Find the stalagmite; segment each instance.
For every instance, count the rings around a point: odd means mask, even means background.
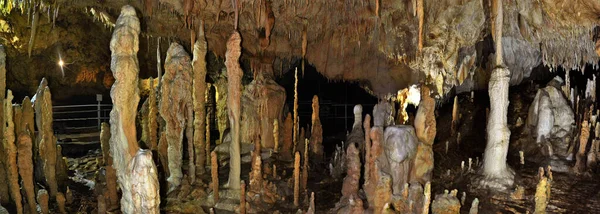
[[[275,119],[273,123],[273,128],[274,146],[274,152],[279,152],[279,124],[277,119]]]
[[[54,139],[53,132],[54,134],[52,123],[53,120],[52,115],[52,111],[51,96],[49,88],[48,89],[46,79],[42,79],[42,81],[35,96],[35,103],[36,125],[39,130],[37,140],[39,156],[41,159],[46,184],[49,189],[50,197],[55,197],[58,190],[56,179],[56,162],[57,164],[56,156],[56,142]]]
[[[453,105],[452,116],[451,133],[454,134],[457,132],[459,118],[458,107],[459,109],[458,102],[458,96],[455,96],[454,99],[454,103]]]
[[[507,165],[506,160],[510,137],[510,131],[507,125],[507,118],[509,101],[508,96],[510,73],[508,69],[503,67],[502,39],[502,27],[495,27],[495,34],[496,56],[495,65],[497,66],[492,72],[489,82],[490,110],[487,125],[487,142],[484,156],[482,173],[483,177],[480,182],[480,186],[500,190],[505,189],[513,185],[514,173]],[[502,6],[502,0],[494,0],[494,6],[496,10],[495,25],[502,26],[503,17]]]
[[[218,170],[217,155],[215,151],[212,151],[211,154],[211,181],[212,185],[213,197],[215,202],[219,200],[219,189]]]
[[[23,208],[21,194],[20,190],[18,169],[17,162],[17,148],[15,144],[15,137],[13,117],[13,111],[12,102],[13,96],[11,90],[7,90],[7,96],[4,102],[4,116],[6,123],[1,125],[4,126],[4,132],[3,134],[4,138],[2,143],[3,145],[5,155],[4,160],[8,176],[8,185],[10,189],[10,193],[11,197],[15,204],[17,213],[22,214],[23,212]]]
[[[45,189],[42,189],[38,190],[37,196],[36,198],[40,208],[41,213],[44,214],[48,214],[49,212],[48,201],[49,203],[49,197],[48,193]]]
[[[293,197],[294,206],[297,207],[299,206],[300,183],[300,153],[298,152],[295,153],[294,165],[294,169],[293,173],[294,179],[294,199]]]
[[[193,82],[193,101],[194,119],[193,123],[194,127],[193,141],[195,150],[195,166],[199,173],[204,173],[204,166],[207,157],[205,153],[206,143],[211,143],[206,140],[206,120],[205,97],[207,88],[205,79],[207,71],[206,66],[206,55],[208,48],[204,33],[204,25],[201,23],[199,28],[198,37],[193,47],[193,58],[192,62],[193,70],[193,74],[192,78]]]
[[[4,102],[6,94],[6,89],[5,91],[6,85],[6,55],[4,46],[0,44],[0,114],[4,114]],[[8,204],[10,196],[8,184],[7,182],[0,182],[0,204]],[[3,115],[0,119],[0,156],[4,157],[6,155],[3,148],[2,143],[4,136],[3,136],[6,119]],[[7,181],[7,173],[6,169],[7,167],[4,162],[4,158],[0,158],[0,180]]]
[[[105,204],[106,204],[110,211],[111,210],[118,208],[118,203],[119,199],[117,189],[117,177],[115,169],[113,166],[113,160],[110,149],[110,140],[111,136],[110,129],[110,125],[105,122],[101,124],[100,141],[103,154],[103,160],[105,168],[105,176],[107,191],[105,195],[108,200]]]
[[[156,167],[153,162],[151,153],[144,150],[140,150],[137,144],[135,121],[136,112],[139,100],[138,75],[139,70],[138,65],[137,55],[139,41],[138,36],[140,32],[140,24],[133,7],[127,5],[122,7],[120,15],[116,22],[113,34],[110,42],[111,58],[111,68],[115,81],[111,89],[111,97],[113,104],[113,108],[110,114],[111,134],[110,141],[111,153],[113,160],[113,165],[116,170],[122,194],[121,203],[121,212],[126,213],[158,213],[160,201]],[[144,203],[141,203],[140,199],[144,199]]]
[[[260,142],[259,140],[255,140],[254,145],[254,150],[252,153],[252,157],[251,170],[249,178],[250,191],[255,192],[261,192],[262,185],[263,179],[261,153],[261,149]]]
[[[210,165],[211,161],[209,157],[210,157],[211,147],[211,128],[210,124],[211,124],[210,116],[207,116],[206,119],[205,123],[206,125],[206,130],[205,128],[206,133],[205,136],[206,136],[204,152],[205,154],[205,166],[206,166]],[[206,99],[205,102],[208,103],[207,98],[208,100],[208,94]],[[209,87],[207,89],[208,92],[210,89],[210,84]]]
[[[592,142],[592,144],[587,156],[587,165],[589,168],[593,168],[597,166],[598,160],[597,152],[600,145],[600,140],[596,139],[595,138]]]
[[[323,157],[323,148],[322,144],[323,140],[323,131],[319,113],[319,99],[317,95],[314,95],[312,101],[312,113],[311,120],[312,118],[311,127],[311,138],[310,136],[311,152],[312,156],[318,161],[321,161]]]
[[[228,86],[228,96],[229,118],[231,126],[232,141],[230,145],[230,168],[227,186],[232,189],[236,190],[240,190],[240,173],[241,169],[240,150],[240,143],[241,132],[240,134],[241,99],[242,85],[241,80],[243,73],[239,63],[239,59],[241,54],[241,35],[235,30],[227,42],[227,48],[225,64],[227,68]]]
[[[35,213],[36,211],[35,189],[34,182],[34,170],[32,148],[32,140],[28,132],[20,132],[17,143],[18,155],[18,166],[19,174],[21,178],[22,182],[22,188],[25,192],[27,203],[29,206],[29,213]]]
[[[67,213],[65,205],[66,201],[65,197],[63,193],[59,192],[56,197],[56,201],[58,205],[59,211],[61,214],[65,214]]]
[[[365,136],[365,147],[364,156],[365,154],[364,161],[365,161],[364,168],[365,168],[364,177],[365,181],[369,180],[370,170],[371,154],[370,155],[371,143],[370,133],[371,131],[371,117],[368,113],[363,121],[363,125]]]
[[[422,214],[428,214],[429,212],[429,207],[431,200],[431,184],[432,183],[428,182],[425,184],[424,193],[424,199],[423,197],[424,202],[423,203]]]
[[[312,192],[310,198],[309,207],[306,213],[307,214],[315,214],[315,201],[314,203],[315,197],[314,192]]]
[[[472,202],[471,209],[470,207],[469,214],[478,214],[478,210],[479,202],[478,198],[475,198]]]
[[[240,204],[239,213],[242,214],[246,214],[246,185],[245,181],[242,180],[241,186],[240,197]]]
[[[535,198],[535,209],[534,213],[539,214],[546,213],[546,209],[548,204],[549,199],[548,190],[548,179],[549,178],[544,175],[544,169],[540,167],[539,172],[539,182],[536,187]]]
[[[302,174],[301,182],[301,186],[302,192],[307,192],[308,179],[309,163],[309,156],[308,152],[309,152],[308,148],[309,143],[308,139],[305,139],[305,144],[304,142],[305,148],[304,146],[303,161],[302,171],[301,176]]]
[[[296,151],[298,140],[299,130],[300,132],[298,119],[299,121],[298,114],[298,71],[296,67],[294,75],[295,79],[294,86],[294,93],[293,114],[294,112],[293,118],[294,122],[293,123],[293,141],[292,139],[293,145],[293,149],[292,153],[295,153]]]
[[[158,149],[158,121],[157,116],[158,118],[158,112],[157,93],[158,87],[154,87],[154,79],[150,77],[150,90],[148,100],[148,115],[147,120],[148,124],[142,124],[147,126],[148,130],[148,146],[150,150],[155,151]]]
[[[347,169],[347,174],[343,181],[342,192],[342,200],[347,200],[351,196],[355,196],[355,198],[359,198],[358,197],[359,183],[361,172],[361,166],[359,152],[354,143],[350,143],[348,147],[346,155]]]
[[[285,160],[291,160],[292,157],[293,135],[294,130],[292,117],[291,113],[288,113],[284,123],[283,136],[283,143],[280,154],[281,158]]]
[[[586,169],[586,158],[585,153],[588,141],[590,134],[590,129],[588,121],[584,119],[584,120],[581,124],[581,133],[579,137],[579,149],[576,155],[576,162],[574,167],[574,171],[577,173],[583,173]]]
[[[435,99],[430,96],[430,89],[426,86],[421,86],[421,99],[414,122],[415,132],[419,142],[417,148],[417,152],[415,157],[413,166],[411,168],[411,180],[415,180],[422,184],[430,181],[431,180],[434,163],[434,157],[432,148],[435,138],[437,130],[435,112]]]
[[[172,43],[168,49],[165,61],[165,73],[161,82],[161,94],[159,104],[159,111],[160,115],[165,121],[165,125],[163,130],[166,135],[166,141],[167,145],[169,176],[167,180],[169,184],[169,192],[175,190],[181,183],[183,176],[182,169],[184,132],[188,141],[188,150],[193,152],[189,156],[190,160],[189,171],[191,181],[195,177],[193,161],[194,159],[193,151],[192,122],[193,113],[192,94],[192,72],[191,59],[182,46],[176,43]],[[200,148],[204,149],[204,145]]]

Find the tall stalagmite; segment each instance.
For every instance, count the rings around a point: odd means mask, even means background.
[[[12,102],[13,96],[11,90],[7,90],[7,96],[4,102],[4,112],[5,124],[1,124],[4,126],[4,138],[2,144],[3,144],[4,152],[6,156],[4,156],[4,162],[6,166],[8,177],[8,185],[10,189],[10,193],[11,197],[15,204],[17,213],[23,213],[23,209],[20,188],[19,181],[19,177],[17,163],[17,148],[15,144],[15,137],[13,117],[13,111]]]
[[[148,146],[152,151],[156,151],[158,146],[158,108],[157,98],[158,88],[154,84],[154,80],[155,79],[151,78],[150,85],[150,90],[148,98],[148,109],[147,124],[142,124],[147,126],[148,132],[147,141]]]
[[[312,114],[311,133],[310,141],[311,147],[311,154],[317,161],[321,161],[323,157],[323,148],[322,144],[323,140],[323,135],[322,137],[323,132],[322,125],[320,120],[319,109],[320,109],[319,104],[319,99],[317,95],[314,95],[312,101],[312,110],[313,110]]]
[[[193,70],[193,103],[194,119],[193,123],[194,129],[193,139],[194,137],[195,159],[195,166],[199,173],[204,173],[204,168],[207,157],[205,153],[206,135],[206,124],[205,126],[206,118],[205,102],[206,86],[206,72],[207,74],[206,63],[207,43],[204,34],[204,27],[201,23],[195,44],[193,44],[193,58],[192,62]]]
[[[46,79],[44,78],[41,82],[35,97],[36,125],[39,131],[38,132],[37,142],[39,155],[43,169],[46,184],[49,189],[50,197],[54,198],[58,190],[58,187],[56,179],[56,165],[57,161],[56,148],[56,141],[54,135],[53,126],[52,124],[53,118],[50,89],[48,88]]]
[[[137,143],[135,121],[136,112],[139,101],[138,75],[139,71],[137,55],[139,42],[140,24],[134,8],[128,5],[122,7],[120,15],[116,22],[113,34],[110,42],[111,58],[111,69],[115,78],[111,91],[111,97],[113,104],[113,108],[110,114],[111,133],[110,142],[111,152],[119,183],[122,192],[121,209],[122,213],[158,213],[160,201],[158,184],[156,168],[149,152],[140,149]],[[141,170],[147,170],[144,172],[151,174],[137,173]],[[139,202],[143,197],[144,203]]]
[[[239,59],[241,55],[241,36],[238,31],[234,31],[227,43],[226,59],[225,64],[227,68],[228,84],[228,93],[229,120],[231,125],[232,141],[230,145],[230,168],[228,184],[229,188],[236,190],[240,189],[240,176],[241,170],[240,143],[241,132],[240,134],[241,99],[242,85],[241,80],[243,73],[239,63]]]
[[[6,57],[4,45],[0,45],[0,114],[3,114],[4,110],[4,101],[6,94],[5,95],[6,81]],[[0,182],[0,203],[4,204],[8,203],[9,199],[9,190],[7,182]],[[6,167],[4,161],[0,157],[0,180],[7,180]],[[4,139],[3,135],[4,131],[5,118],[0,116],[0,144]],[[3,147],[1,144],[0,147],[0,156],[4,157],[5,155]]]
[[[100,137],[101,147],[103,154],[103,160],[105,168],[105,176],[107,191],[105,195],[107,198],[106,204],[110,211],[114,209],[118,207],[118,203],[119,197],[118,199],[117,184],[117,177],[115,169],[113,166],[113,160],[110,149],[110,140],[111,136],[110,129],[110,125],[105,122],[101,124],[101,130]]]
[[[48,205],[49,201],[49,196],[47,190],[43,189],[39,189],[37,193],[36,199],[40,207],[40,210],[42,214],[47,214],[49,213],[49,209]]]
[[[293,121],[291,113],[288,113],[286,118],[284,122],[283,131],[282,138],[283,136],[283,142],[280,153],[280,157],[285,160],[291,160],[292,158],[293,135]]]
[[[492,72],[489,82],[490,111],[487,123],[487,142],[484,156],[482,173],[484,178],[481,179],[480,186],[499,190],[503,190],[513,185],[514,173],[507,165],[506,160],[510,137],[510,131],[507,125],[507,118],[509,101],[508,96],[510,76],[510,72],[507,68],[503,67],[502,50],[502,27],[496,27],[495,32],[496,54],[495,67]],[[492,4],[496,11],[492,12],[496,14],[494,26],[503,26],[502,0],[494,0]]]
[[[434,157],[432,147],[435,139],[437,128],[436,129],[435,106],[435,100],[430,95],[430,89],[426,86],[422,86],[421,91],[421,100],[415,119],[414,123],[416,135],[420,142],[417,147],[417,153],[415,158],[413,167],[411,167],[411,174],[412,180],[416,180],[422,184],[432,180],[431,179],[434,162]]]
[[[176,43],[172,43],[167,52],[165,63],[165,72],[161,81],[161,92],[159,104],[159,112],[161,116],[165,121],[164,131],[166,134],[166,141],[168,145],[168,159],[169,177],[167,180],[169,183],[169,191],[173,190],[181,184],[181,180],[183,176],[182,169],[183,147],[184,132],[188,141],[188,148],[195,145],[192,143],[193,137],[188,135],[191,129],[193,113],[192,94],[192,72],[191,59],[182,46]],[[193,151],[190,155],[190,179],[195,175],[194,170]]]
[[[295,79],[294,88],[294,96],[293,111],[294,115],[293,120],[294,121],[293,126],[293,153],[297,152],[296,151],[298,141],[298,137],[300,129],[299,127],[298,108],[298,70],[296,67],[294,75]]]
[[[32,140],[28,132],[21,132],[19,135],[17,144],[18,154],[18,166],[19,174],[22,180],[22,187],[26,195],[27,203],[29,207],[29,213],[33,213],[37,212],[36,209],[35,191],[34,184],[34,177],[32,147]]]

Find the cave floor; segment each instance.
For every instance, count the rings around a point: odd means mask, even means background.
[[[461,213],[468,213],[473,199],[479,198],[479,213],[534,213],[534,195],[538,180],[537,175],[540,164],[527,160],[523,166],[519,164],[518,150],[512,144],[518,140],[525,138],[522,126],[515,125],[518,118],[525,122],[529,105],[533,99],[535,89],[530,84],[511,88],[508,120],[511,133],[511,148],[507,159],[509,166],[516,171],[515,184],[524,187],[524,194],[517,196],[512,191],[491,193],[487,190],[476,189],[469,185],[478,169],[477,162],[481,159],[485,144],[485,117],[488,104],[487,92],[476,93],[474,101],[470,101],[470,95],[459,95],[461,120],[458,130],[461,139],[457,141],[458,134],[452,135],[450,131],[452,105],[447,103],[438,109],[437,136],[434,151],[435,160],[432,187],[432,198],[446,190],[457,189],[459,198],[466,192],[465,204],[461,208]],[[600,213],[600,176],[590,171],[582,175],[567,173],[553,172],[553,178],[550,201],[547,209],[548,213]],[[91,187],[97,170],[96,161],[102,155],[98,152],[91,152],[83,157],[69,158],[69,173],[71,177],[70,186],[76,199],[68,208],[71,213],[95,213],[97,204]],[[311,163],[308,182],[308,192],[314,192],[317,213],[330,213],[341,196],[342,179],[331,179],[325,163]],[[308,199],[301,196],[301,206],[297,208],[292,205],[292,190],[290,190],[290,179],[293,173],[292,162],[269,159],[262,162],[277,165],[281,179],[267,179],[276,184],[278,191],[285,199],[269,206],[270,211],[282,213],[296,213],[297,209],[308,210]],[[243,164],[242,179],[248,181],[250,164]],[[227,178],[227,167],[220,169],[220,183],[224,184]],[[210,176],[200,176],[201,183],[209,184]],[[469,171],[466,164],[471,157],[473,161],[473,169]],[[203,205],[203,211],[208,213],[210,208]],[[461,170],[461,161],[465,161],[465,169]],[[446,154],[446,141],[448,141],[448,150]],[[220,210],[216,213],[230,213]]]

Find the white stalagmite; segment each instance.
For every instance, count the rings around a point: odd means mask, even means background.
[[[483,177],[480,181],[480,187],[502,190],[509,188],[513,183],[514,173],[507,165],[506,160],[510,137],[510,131],[507,125],[507,118],[509,101],[508,98],[510,75],[510,71],[503,67],[502,50],[502,31],[503,21],[502,0],[494,0],[492,8],[497,9],[491,13],[496,14],[495,21],[495,28],[496,58],[495,62],[496,66],[492,72],[489,82],[488,92],[490,97],[490,110],[487,125],[487,141],[483,163]]]
[[[121,14],[117,20],[110,43],[111,57],[111,69],[115,78],[111,91],[111,96],[113,104],[113,108],[110,114],[111,133],[110,146],[115,168],[117,172],[118,181],[122,191],[121,206],[121,211],[126,214],[133,213],[159,213],[159,207],[160,201],[156,167],[149,151],[141,150],[137,143],[135,121],[136,112],[139,101],[138,75],[139,71],[137,55],[139,42],[140,24],[134,8],[128,5],[122,7]]]

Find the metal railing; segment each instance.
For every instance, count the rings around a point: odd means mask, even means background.
[[[101,123],[109,121],[109,115],[112,108],[112,104],[101,104],[102,98],[101,96],[97,96],[97,103],[95,104],[69,105],[53,106],[53,117],[54,129],[56,133],[66,134],[75,132],[96,131],[100,130]]]

